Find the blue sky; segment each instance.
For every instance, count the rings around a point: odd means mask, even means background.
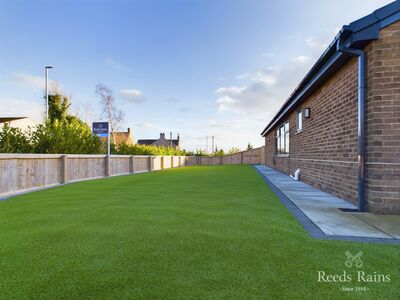
[[[180,133],[184,149],[204,148],[206,136],[214,135],[219,148],[245,147],[249,141],[255,146],[262,145],[261,131],[342,26],[392,1],[376,0],[299,1],[209,0],[198,1],[184,0],[166,1],[88,0],[77,1],[53,0],[0,0],[0,116],[25,115],[40,121],[43,109],[44,65],[54,65],[49,76],[66,95],[71,96],[73,111],[88,122],[101,120],[97,97],[94,92],[96,83],[101,82],[113,89],[119,107],[125,116],[121,129],[130,127],[135,138],[157,138],[160,132]]]

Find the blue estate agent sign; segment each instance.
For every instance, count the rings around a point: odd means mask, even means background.
[[[109,128],[109,123],[107,122],[93,122],[92,127],[93,133],[95,134],[99,137],[106,137],[108,136]]]

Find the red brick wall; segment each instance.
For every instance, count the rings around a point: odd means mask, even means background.
[[[335,74],[317,91],[291,112],[288,118],[290,122],[290,157],[280,157],[275,155],[275,129],[269,132],[265,138],[266,150],[266,164],[285,173],[293,173],[297,168],[301,169],[301,180],[323,190],[355,203],[357,199],[357,151],[358,147],[357,128],[357,59],[353,58]],[[368,60],[368,82],[366,130],[367,138],[367,208],[371,211],[381,213],[393,213],[400,214],[400,21],[382,30],[379,40],[370,43],[366,48]],[[296,111],[300,108],[311,108],[311,117],[307,119],[303,118],[303,129],[299,134],[296,129]]]

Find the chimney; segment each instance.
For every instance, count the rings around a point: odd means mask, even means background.
[[[130,134],[130,128],[127,128],[127,133]]]
[[[160,140],[165,139],[165,133],[160,133]]]

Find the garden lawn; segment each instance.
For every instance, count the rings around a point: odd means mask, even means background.
[[[292,216],[251,166],[199,166],[81,182],[22,195],[0,202],[0,298],[5,299],[76,299],[165,299],[170,298],[247,299],[251,298],[308,299],[326,298],[335,299],[400,299],[400,247],[396,245],[385,245],[313,239]],[[389,274],[391,282],[377,283],[357,283],[357,270],[372,274]],[[318,282],[318,270],[330,274],[351,274],[353,282]],[[346,251],[355,254],[362,250],[364,266],[360,269],[344,266]],[[342,287],[366,287],[367,291],[342,292]]]

